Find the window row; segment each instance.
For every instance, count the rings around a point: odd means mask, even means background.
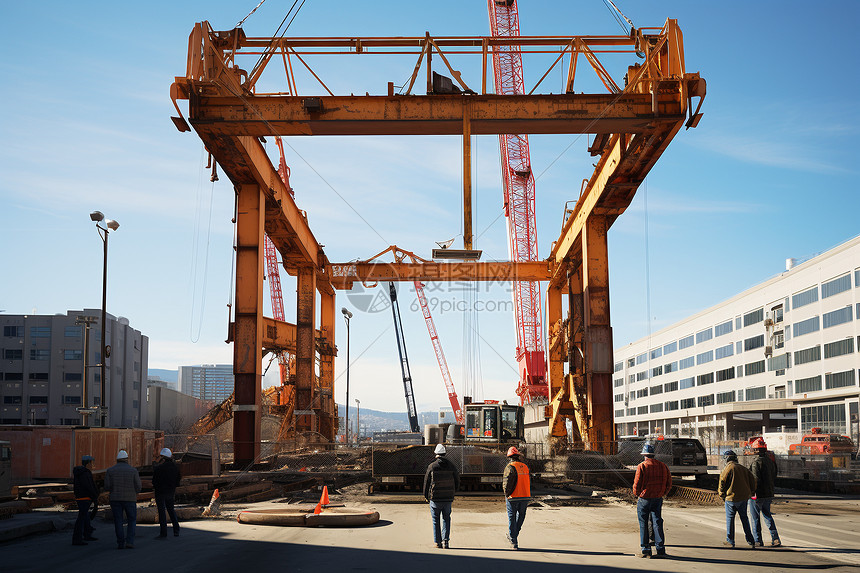
[[[638,415],[683,409],[702,407],[739,401],[743,401],[745,396],[747,401],[761,400],[766,398],[766,386],[761,386],[735,391],[729,391],[678,400],[652,404],[635,408],[627,408],[626,416]],[[623,416],[625,410],[616,410],[616,416]]]
[[[798,337],[818,331],[822,328],[828,328],[853,321],[855,316],[852,306],[848,306],[794,323],[793,328],[794,336]],[[720,359],[734,355],[733,345],[730,343],[724,346],[673,362],[652,368],[650,376],[655,376],[707,363],[715,359]],[[751,351],[765,346],[765,335],[761,334],[736,342],[737,353]],[[782,348],[792,329],[786,327],[786,331],[775,332],[773,341],[776,349]],[[672,350],[666,350],[670,345],[650,351],[651,360],[675,351],[676,343],[672,342]],[[647,361],[649,354],[643,353],[634,358],[628,359],[628,366],[632,367]],[[697,343],[709,340],[713,337],[710,328],[699,332],[695,336]],[[4,358],[9,359],[21,359],[21,350],[4,350]],[[694,334],[679,340],[679,348],[684,349],[693,345]],[[39,354],[40,358],[35,358],[33,353],[44,352],[33,349],[31,353],[31,359],[47,359],[47,355]],[[647,379],[650,375],[646,372],[637,374],[637,381]],[[77,352],[78,358],[81,352],[75,351],[66,351],[66,359],[81,359],[69,357],[71,353]],[[19,353],[17,358],[7,357],[5,353],[15,353]],[[860,318],[860,303],[857,303],[856,317]],[[619,362],[615,366],[617,371],[623,363]]]
[[[856,371],[852,369],[844,372],[826,373],[824,377],[824,389],[830,389],[853,386],[856,385]],[[795,394],[819,391],[822,391],[822,376],[818,375],[812,377],[795,380]]]

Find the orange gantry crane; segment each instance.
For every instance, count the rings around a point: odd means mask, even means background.
[[[508,224],[509,253],[512,261],[539,261],[535,207],[535,182],[531,167],[528,134],[499,134],[505,213]],[[537,398],[549,398],[549,390],[546,380],[546,359],[541,317],[542,309],[539,282],[514,281],[513,292],[517,340],[516,355],[520,378],[517,389],[521,405]],[[518,44],[503,44],[493,47],[493,74],[496,95],[521,95],[525,94],[521,50]],[[488,0],[488,10],[492,37],[519,38],[519,18],[517,0]]]
[[[635,28],[625,35],[482,37],[453,36],[304,38],[300,37],[248,37],[241,28],[217,32],[205,21],[195,25],[189,37],[186,71],[173,82],[170,93],[179,116],[172,119],[180,132],[194,129],[233,184],[237,202],[235,306],[230,327],[234,350],[235,402],[233,407],[235,454],[238,463],[253,461],[260,450],[262,348],[280,348],[296,354],[295,413],[297,431],[311,430],[333,440],[338,423],[333,394],[335,290],[372,276],[385,281],[473,280],[546,281],[546,357],[551,435],[558,445],[567,435],[565,420],[573,421],[571,440],[604,451],[614,437],[612,332],[610,323],[607,231],[630,204],[638,188],[680,130],[697,126],[707,85],[698,73],[686,71],[683,36],[676,19],[667,19],[661,28]],[[463,137],[463,224],[466,249],[471,249],[470,135],[527,134],[594,134],[589,152],[598,158],[584,186],[569,191],[577,200],[547,258],[537,261],[438,263],[331,263],[311,230],[307,215],[297,207],[259,141],[269,136],[454,135]],[[394,94],[394,81],[371,93],[334,93],[310,64],[323,54],[340,59],[411,54],[417,61],[403,90]],[[486,92],[490,54],[514,45],[519,53],[555,55],[556,59],[533,88],[509,95]],[[271,237],[287,272],[296,278],[297,294],[294,324],[263,317],[264,234]],[[279,87],[267,93],[258,81],[272,62],[282,62],[290,79],[295,62],[307,68],[320,87],[305,97]],[[609,93],[575,93],[580,55]],[[559,94],[539,90],[542,80],[567,55],[566,86]],[[466,77],[454,67],[457,58],[478,58],[480,74]],[[639,56],[628,65],[605,66],[601,60],[606,53]],[[428,87],[425,95],[411,92],[424,68]],[[446,84],[432,68],[434,64],[452,77]],[[177,102],[189,99],[187,123]]]

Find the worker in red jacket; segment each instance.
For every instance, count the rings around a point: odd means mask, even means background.
[[[518,536],[524,521],[527,508],[531,498],[530,493],[530,475],[528,466],[521,461],[521,455],[516,447],[510,447],[506,456],[511,460],[504,470],[503,477],[503,483],[506,499],[506,506],[509,524],[509,530],[506,536],[513,550],[518,550]]]
[[[663,498],[670,490],[672,483],[671,475],[667,466],[661,461],[655,459],[655,451],[653,445],[646,443],[643,448],[642,455],[646,458],[637,467],[633,485],[633,495],[638,498],[637,505],[637,512],[640,530],[640,540],[641,552],[638,557],[647,558],[665,558],[666,554],[663,527],[662,510]],[[656,554],[652,556],[649,530],[649,520],[651,524]]]

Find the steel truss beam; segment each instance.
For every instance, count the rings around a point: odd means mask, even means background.
[[[547,281],[553,276],[551,263],[544,261],[532,262],[469,262],[447,263],[428,262],[418,263],[375,263],[369,262],[331,263],[327,267],[332,286],[336,289],[351,289],[355,282],[369,283],[373,282],[394,281],[448,282],[453,281],[495,282],[530,281]]]

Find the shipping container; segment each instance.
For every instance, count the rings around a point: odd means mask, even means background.
[[[157,456],[163,444],[163,432],[150,430],[125,428],[91,428],[68,426],[43,426],[7,425],[0,427],[0,440],[8,441],[15,454],[12,460],[12,482],[18,484],[32,480],[66,480],[72,478],[72,467],[79,465],[82,455],[92,455],[95,459],[91,467],[94,472],[102,472],[115,463],[117,451],[124,449],[129,453],[129,463],[139,468],[150,465]]]

